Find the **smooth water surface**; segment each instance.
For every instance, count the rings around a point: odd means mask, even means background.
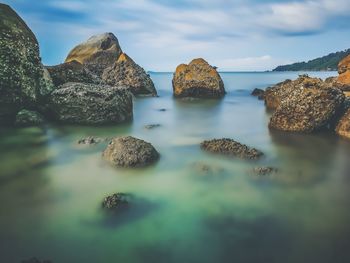
[[[221,100],[203,100],[185,101],[172,99],[171,73],[151,73],[160,98],[137,98],[134,102],[134,118],[133,123],[107,127],[49,126],[44,129],[35,128],[0,130],[0,262],[16,263],[33,256],[42,259],[50,259],[53,263],[102,262],[216,262],[323,263],[350,262],[350,208],[350,143],[331,134],[300,135],[271,132],[267,127],[269,116],[263,103],[249,94],[255,88],[263,88],[288,78],[296,78],[298,73],[221,73],[228,94]],[[101,154],[107,143],[91,146],[77,145],[79,138],[91,135],[105,137],[131,135],[151,142],[161,154],[161,158],[156,165],[143,169],[116,169],[103,162]],[[207,154],[200,150],[199,143],[204,139],[228,137],[257,148],[265,152],[265,157],[256,163]],[[130,208],[113,217],[101,210],[101,203],[104,197],[115,192],[131,193],[134,198]],[[250,170],[259,166],[272,166],[279,169],[279,173],[268,176],[254,176]],[[309,73],[324,78],[337,73]],[[150,123],[162,126],[149,130],[143,128]],[[201,164],[210,165],[213,171],[202,171]]]

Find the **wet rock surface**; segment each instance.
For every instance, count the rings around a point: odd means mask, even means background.
[[[339,121],[336,127],[336,133],[340,136],[345,138],[350,139],[350,109],[347,109],[347,110],[340,120]]]
[[[272,128],[284,131],[297,132],[303,132],[308,133],[316,131],[331,125],[342,111],[345,97],[342,91],[338,89],[330,88],[323,89],[317,88],[294,88],[280,103],[280,104],[270,119],[269,127]]]
[[[145,125],[144,128],[148,130],[154,129],[162,126],[159,124],[148,124],[150,125]]]
[[[100,124],[121,123],[132,119],[133,115],[133,110],[132,95],[127,89],[123,88],[113,87],[101,85],[74,83],[66,83],[56,90],[51,94],[49,106],[55,119],[60,122],[64,123],[81,124]]]
[[[215,67],[210,66],[204,59],[200,58],[191,61],[188,65],[184,64],[179,65],[176,70],[174,74],[172,83],[173,85],[173,92],[175,97],[186,97],[209,98],[222,98],[225,94],[224,84],[220,76]]]
[[[53,90],[53,86],[49,79],[44,77],[44,69],[41,63],[41,59],[39,53],[39,47],[38,42],[32,31],[11,7],[4,4],[0,4],[0,96],[0,123],[12,124],[18,111],[24,108],[36,108],[37,104],[45,101],[47,95]]]
[[[15,126],[19,127],[23,127],[38,126],[43,125],[45,122],[44,117],[39,113],[35,111],[26,110],[22,110],[16,114]]]
[[[105,209],[110,210],[118,210],[124,208],[125,208],[129,205],[130,201],[131,195],[123,193],[116,193],[109,196],[105,197],[102,203],[102,207]]]
[[[236,140],[230,139],[225,138],[223,139],[217,139],[209,140],[202,142],[200,146],[201,148],[202,149],[211,153],[224,155],[232,157],[237,157],[243,159],[250,159],[252,160],[261,158],[264,154],[262,152],[254,148],[248,147],[248,146],[235,141]]]
[[[122,53],[116,62],[110,67],[106,69],[103,73],[102,78],[103,82],[109,85],[116,86],[123,86],[127,87],[135,95],[147,95],[156,96],[157,94],[154,84],[150,77],[142,67],[137,64],[128,56],[124,53]]]
[[[103,153],[103,158],[107,161],[114,166],[119,167],[142,167],[150,165],[154,163],[158,160],[160,156],[156,149],[149,143],[140,139],[135,138],[130,136],[124,137],[117,137],[112,140],[107,147]]]
[[[256,167],[252,169],[252,173],[255,175],[260,176],[264,176],[274,174],[278,172],[278,169],[273,167],[269,167],[265,166],[267,167]]]
[[[252,91],[251,95],[257,97],[258,97],[259,100],[264,100],[264,95],[265,91],[261,89],[257,88],[256,88]]]

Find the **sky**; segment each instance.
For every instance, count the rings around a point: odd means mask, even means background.
[[[1,1],[10,5],[26,22],[38,38],[43,64],[50,65],[62,63],[71,49],[93,35],[108,32],[115,33],[124,52],[147,70],[156,71],[173,71],[178,64],[190,62],[193,58],[202,57],[222,71],[259,71],[270,70],[279,65],[312,59],[330,53],[350,48],[350,0],[180,0],[176,1],[166,0],[5,0]]]

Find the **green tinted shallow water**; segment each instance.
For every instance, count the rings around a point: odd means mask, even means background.
[[[297,73],[222,73],[228,94],[222,101],[201,101],[187,102],[173,100],[171,90],[171,74],[153,73],[152,77],[159,92],[160,98],[135,98],[134,120],[131,124],[109,127],[50,126],[43,130],[34,128],[0,131],[0,262],[17,262],[33,256],[43,259],[51,259],[54,263],[87,262],[272,262],[350,262],[350,230],[349,226],[350,214],[349,206],[350,200],[350,143],[330,134],[302,135],[283,134],[269,131],[267,125],[269,116],[262,102],[249,95],[252,89],[258,87],[262,88],[287,78],[295,78]],[[115,169],[101,161],[101,153],[106,144],[89,147],[77,145],[77,140],[88,135],[107,137],[122,135],[131,135],[150,141],[162,155],[157,165],[144,169],[130,170]],[[229,137],[263,150],[266,155],[260,162],[249,162],[228,159],[203,153],[198,145],[203,139]],[[126,192],[134,195],[134,202],[130,209],[114,218],[104,214],[100,207],[103,197],[114,192]],[[261,165],[275,166],[280,169],[280,174],[264,177],[255,177],[250,174],[251,168]],[[213,165],[216,175],[205,175],[194,166],[197,161]],[[142,127],[148,124],[162,124],[157,128],[148,131]],[[311,75],[325,77],[334,73],[311,73]]]

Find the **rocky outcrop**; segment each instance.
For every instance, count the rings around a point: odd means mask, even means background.
[[[17,112],[24,108],[35,108],[37,104],[45,101],[46,97],[52,90],[53,86],[44,75],[44,71],[39,54],[39,46],[36,38],[30,29],[22,19],[8,5],[0,4],[0,95],[0,124],[5,123],[13,123]]]
[[[259,100],[264,100],[264,95],[265,91],[261,89],[257,88],[256,88],[252,91],[251,95],[257,97],[258,97]]]
[[[21,110],[21,111],[17,113],[16,117],[15,124],[17,127],[22,127],[39,126],[45,123],[44,117],[39,113],[34,111],[26,110]]]
[[[336,127],[336,133],[340,136],[345,138],[350,139],[350,109],[347,109],[347,110],[343,116],[338,123]]]
[[[113,33],[103,33],[105,34],[97,35],[93,36],[85,42],[80,44],[74,48],[68,55],[65,62],[69,62],[76,61],[84,65],[88,69],[92,72],[99,76],[102,76],[103,71],[108,67],[112,66],[122,53],[118,40]]]
[[[139,139],[129,136],[124,137],[118,137],[113,139],[103,153],[103,158],[114,166],[119,167],[143,167],[154,163],[158,160],[160,155],[154,147],[149,143]]]
[[[202,149],[211,153],[218,154],[245,159],[258,159],[263,156],[262,152],[254,148],[251,148],[245,145],[235,141],[231,139],[223,138],[225,139],[217,139],[209,140],[202,142],[200,146],[201,148]]]
[[[173,86],[173,92],[175,97],[187,97],[210,98],[222,98],[225,94],[224,84],[222,80],[215,67],[210,66],[204,59],[200,58],[192,60],[190,64],[182,64],[178,66],[174,74],[172,82]]]
[[[105,197],[102,203],[102,207],[105,209],[114,211],[119,210],[128,206],[129,204],[130,195],[122,193],[115,193],[115,194]]]
[[[154,84],[149,75],[145,71],[144,69],[137,64],[128,56],[124,53],[122,53],[119,58],[115,61],[114,65],[106,69],[103,73],[102,78],[103,82],[109,85],[116,86],[124,86],[129,88],[131,92],[135,95],[149,95],[156,96],[157,94]]]
[[[295,87],[286,98],[283,99],[276,110],[273,114],[270,120],[269,127],[272,128],[284,131],[310,133],[321,129],[330,125],[337,117],[341,112],[343,108],[344,94],[339,89],[329,88],[324,89],[318,88],[311,88]]]
[[[77,124],[101,124],[120,123],[126,121],[131,120],[133,115],[133,111],[132,94],[127,90],[123,88],[113,87],[101,85],[74,83],[66,83],[52,93],[50,97],[49,106],[53,116],[58,122]]]
[[[338,82],[347,86],[350,91],[350,55],[346,57],[341,61],[340,62],[338,66],[338,71],[339,75],[338,78]]]
[[[72,61],[54,66],[48,66],[46,67],[49,73],[54,85],[57,87],[66,83],[71,82],[79,82],[84,83],[99,84],[101,81],[101,79],[91,72],[85,67],[80,63],[76,61]]]
[[[330,87],[325,84],[322,79],[309,77],[308,75],[300,75],[297,79],[293,81],[289,79],[275,85],[276,86],[269,87],[265,90],[264,94],[265,104],[268,109],[274,109],[278,108],[282,100],[286,98],[292,92],[301,88],[326,88]]]

